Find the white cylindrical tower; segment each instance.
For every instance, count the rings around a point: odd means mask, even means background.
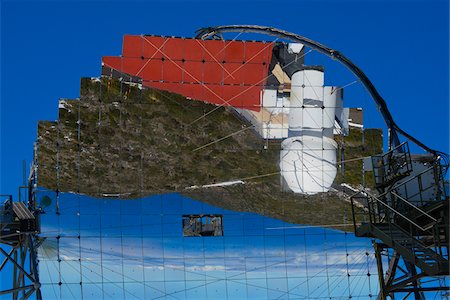
[[[292,74],[289,119],[289,137],[283,141],[280,160],[280,170],[285,184],[292,192],[306,194],[315,194],[321,192],[327,192],[330,188],[337,173],[336,164],[336,153],[337,145],[333,138],[333,130],[335,117],[336,95],[330,87],[324,87],[324,75],[322,70],[312,69],[305,69]]]

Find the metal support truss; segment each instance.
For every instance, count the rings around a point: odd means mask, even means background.
[[[8,289],[0,290],[0,296],[5,295],[11,295],[11,299],[15,300],[20,299],[27,299],[34,294],[38,300],[42,299],[40,288],[37,253],[37,249],[42,241],[37,238],[37,235],[40,231],[40,226],[39,215],[41,211],[36,206],[36,194],[37,146],[35,143],[34,148],[34,160],[30,170],[30,174],[28,180],[28,186],[23,186],[19,188],[19,202],[13,202],[12,195],[0,195],[8,198],[3,204],[0,216],[1,223],[0,230],[0,272],[3,272],[6,268],[8,273],[12,273],[11,284]],[[27,193],[24,193],[26,199],[21,199],[22,189]],[[3,281],[2,287],[7,288],[6,281]]]
[[[402,259],[402,257],[395,249],[391,254],[389,251],[387,245],[380,243],[374,243],[375,255],[377,261],[378,273],[380,284],[380,291],[377,300],[394,299],[396,298],[396,294],[402,293],[403,299],[408,299],[425,300],[426,298],[424,292],[450,291],[450,287],[442,285],[440,281],[441,277],[433,278],[422,272],[417,272],[417,268],[412,264]],[[383,267],[383,256],[387,257],[389,261],[387,272],[384,274]],[[425,287],[421,282],[426,279],[428,282]]]
[[[21,299],[28,299],[36,291],[36,299],[42,299],[40,291],[40,287],[37,264],[36,249],[33,234],[20,234],[15,242],[7,243],[3,243],[10,247],[9,253],[2,248],[0,248],[0,252],[3,256],[3,260],[0,266],[0,272],[5,268],[12,268],[12,279],[11,288],[0,291],[0,295],[10,294],[12,300]]]

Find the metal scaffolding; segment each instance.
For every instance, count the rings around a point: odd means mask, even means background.
[[[27,186],[19,187],[19,196],[24,189],[27,193],[26,201],[13,201],[12,195],[0,195],[4,201],[0,206],[0,252],[4,257],[0,267],[0,272],[7,268],[12,274],[12,279],[10,288],[0,291],[0,295],[10,294],[12,300],[21,299],[27,299],[35,293],[38,300],[41,299],[37,254],[37,249],[40,244],[40,240],[36,236],[40,231],[40,225],[39,218],[40,210],[36,208],[35,201],[35,194],[36,170],[33,164]]]

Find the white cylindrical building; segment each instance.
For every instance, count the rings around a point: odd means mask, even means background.
[[[309,194],[315,194],[321,192],[328,192],[337,174],[336,161],[336,153],[337,145],[333,138],[333,132],[337,97],[332,88],[324,87],[324,75],[322,70],[315,68],[298,71],[292,75],[289,117],[289,137],[283,141],[280,160],[280,169],[283,180],[287,188],[296,193]]]

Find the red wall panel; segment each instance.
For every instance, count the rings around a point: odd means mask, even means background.
[[[255,85],[264,86],[266,81],[265,79],[267,75],[267,66],[263,66],[262,64],[248,64],[245,66],[245,70],[242,71],[241,74],[244,78],[244,83],[248,85]]]
[[[141,58],[127,57],[123,57],[122,62],[122,72],[132,75],[136,75],[137,77],[138,71],[139,73],[143,66],[143,64],[144,64],[142,59]]]
[[[245,78],[247,65],[245,65],[241,63],[227,63],[223,65],[226,67],[227,72],[224,73],[224,84],[227,85],[240,85],[245,83]]]
[[[185,90],[183,85],[182,84],[167,82],[163,82],[159,84],[161,88],[159,89],[170,91],[174,93],[181,94],[183,95]]]
[[[225,53],[224,49],[225,45],[225,42],[220,40],[206,40],[208,41],[204,41],[205,45],[205,60],[208,61],[216,61],[221,62],[223,61],[225,57]]]
[[[185,96],[189,97],[193,99],[200,100],[204,100],[203,93],[204,89],[202,85],[201,84],[189,83],[188,84],[184,84],[184,88]]]
[[[242,100],[242,104],[241,108],[246,109],[259,111],[261,106],[260,101],[260,97],[262,89],[260,86],[257,86],[251,85],[249,86],[245,86],[244,92],[239,96]]]
[[[143,55],[145,58],[160,59],[163,57],[163,49],[165,40],[163,37],[155,36],[144,36],[142,41],[143,47]]]
[[[182,82],[183,78],[183,63],[181,62],[166,60],[162,62],[162,80],[166,82],[176,82],[179,84]]]
[[[162,80],[162,66],[163,62],[161,60],[157,60],[153,59],[154,60],[148,60],[146,61],[142,71],[141,72],[138,76],[142,78],[143,80],[148,81],[158,81]]]
[[[194,61],[187,61],[183,63],[184,67],[184,79],[183,77],[184,82],[189,83],[197,83],[203,82],[203,69],[204,65],[202,62]]]
[[[246,42],[245,47],[245,56],[244,61],[247,63],[254,63],[261,64],[264,62],[269,63],[270,61],[273,44],[271,43],[266,43]]]
[[[140,57],[143,55],[142,52],[142,45],[143,41],[141,37],[142,36],[130,35],[125,35],[123,39],[122,54],[122,56],[131,57]]]
[[[228,63],[234,62],[235,63],[242,63],[244,60],[244,55],[245,55],[244,51],[245,43],[243,42],[230,41],[226,41],[224,50],[225,54],[224,60]]]
[[[171,60],[179,60],[181,61],[184,57],[184,49],[185,41],[184,39],[174,38],[167,38],[164,44],[163,50],[164,56],[166,59]]]
[[[260,92],[263,88],[268,72],[268,67],[272,53],[273,43],[234,41],[188,39],[154,36],[127,36],[124,39],[122,58],[118,57],[103,57],[103,62],[110,67],[134,76],[142,77],[144,86],[171,91],[195,99],[220,105],[229,105],[241,108],[260,110]]]
[[[240,108],[244,105],[243,103],[243,99],[241,96],[245,90],[246,86],[232,85],[225,85],[224,84],[223,89],[224,98],[227,99],[227,104],[236,107]]]
[[[187,39],[185,40],[184,41],[184,59],[188,61],[202,61],[205,57],[205,53],[204,55],[205,49],[205,41],[197,39]]]
[[[224,73],[227,74],[224,72],[224,68],[221,63],[213,62],[205,62],[203,66],[203,72],[204,82],[207,83],[211,83],[220,84],[223,80]]]
[[[199,100],[201,100],[220,105],[226,104],[226,100],[223,96],[223,86],[219,85],[214,85],[210,84],[208,85],[204,85],[204,87],[203,98]]]
[[[103,57],[102,58],[102,62],[107,66],[116,70],[121,71],[122,69],[122,59],[121,57],[105,56]]]

